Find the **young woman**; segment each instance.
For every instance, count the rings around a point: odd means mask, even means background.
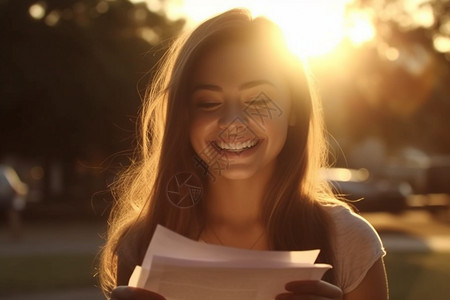
[[[140,265],[155,228],[159,224],[190,238],[208,243],[257,250],[291,250],[322,249],[318,261],[334,265],[321,282],[294,281],[289,283],[276,299],[315,299],[378,300],[387,299],[386,279],[383,262],[384,250],[377,234],[369,224],[334,197],[318,174],[326,157],[319,102],[312,89],[304,66],[287,48],[279,29],[271,22],[263,18],[252,19],[247,10],[230,10],[203,23],[189,35],[175,43],[166,56],[148,94],[142,116],[142,138],[137,158],[121,178],[116,189],[118,201],[111,216],[108,240],[102,254],[100,276],[103,290],[114,299],[164,299],[164,295],[126,286],[134,267]],[[196,192],[182,195],[171,190],[173,181],[181,176]],[[187,196],[191,197],[189,206],[182,203]]]

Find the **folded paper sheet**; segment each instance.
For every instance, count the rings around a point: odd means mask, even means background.
[[[207,244],[188,239],[161,226],[158,226],[148,248],[142,266],[137,266],[129,282],[130,286],[144,288],[161,294],[168,300],[188,300],[192,299],[201,300],[236,300],[263,300],[274,299],[276,295],[284,291],[284,286],[287,282],[297,280],[319,280],[331,266],[324,264],[314,264],[320,250],[300,251],[268,251],[248,250]]]

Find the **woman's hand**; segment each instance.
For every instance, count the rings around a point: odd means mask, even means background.
[[[285,288],[289,292],[280,294],[276,297],[276,300],[343,300],[343,293],[340,288],[329,283],[324,281],[294,281],[286,284]]]
[[[110,300],[166,300],[164,297],[158,294],[144,289],[125,286],[117,286],[112,292]]]

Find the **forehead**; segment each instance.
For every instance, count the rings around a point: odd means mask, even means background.
[[[267,79],[281,84],[281,70],[279,60],[274,53],[260,46],[254,44],[232,43],[228,43],[209,48],[200,55],[194,65],[192,76],[190,80],[192,84],[211,82],[216,84],[231,85],[257,79]]]

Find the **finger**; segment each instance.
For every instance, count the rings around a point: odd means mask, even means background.
[[[158,294],[144,289],[136,288],[125,286],[117,286],[112,292],[111,296],[111,300],[166,300],[164,297]]]
[[[302,295],[290,293],[284,293],[276,296],[275,300],[330,300],[330,298],[326,297],[319,296],[313,295],[306,295],[300,294]]]
[[[293,296],[295,296],[291,293],[284,293],[277,295],[275,299],[276,300],[294,300]]]
[[[294,281],[286,284],[285,287],[288,291],[295,293],[293,294],[310,295],[315,295],[324,297],[332,299],[341,299],[343,295],[342,290],[338,287],[327,282],[323,281]]]

